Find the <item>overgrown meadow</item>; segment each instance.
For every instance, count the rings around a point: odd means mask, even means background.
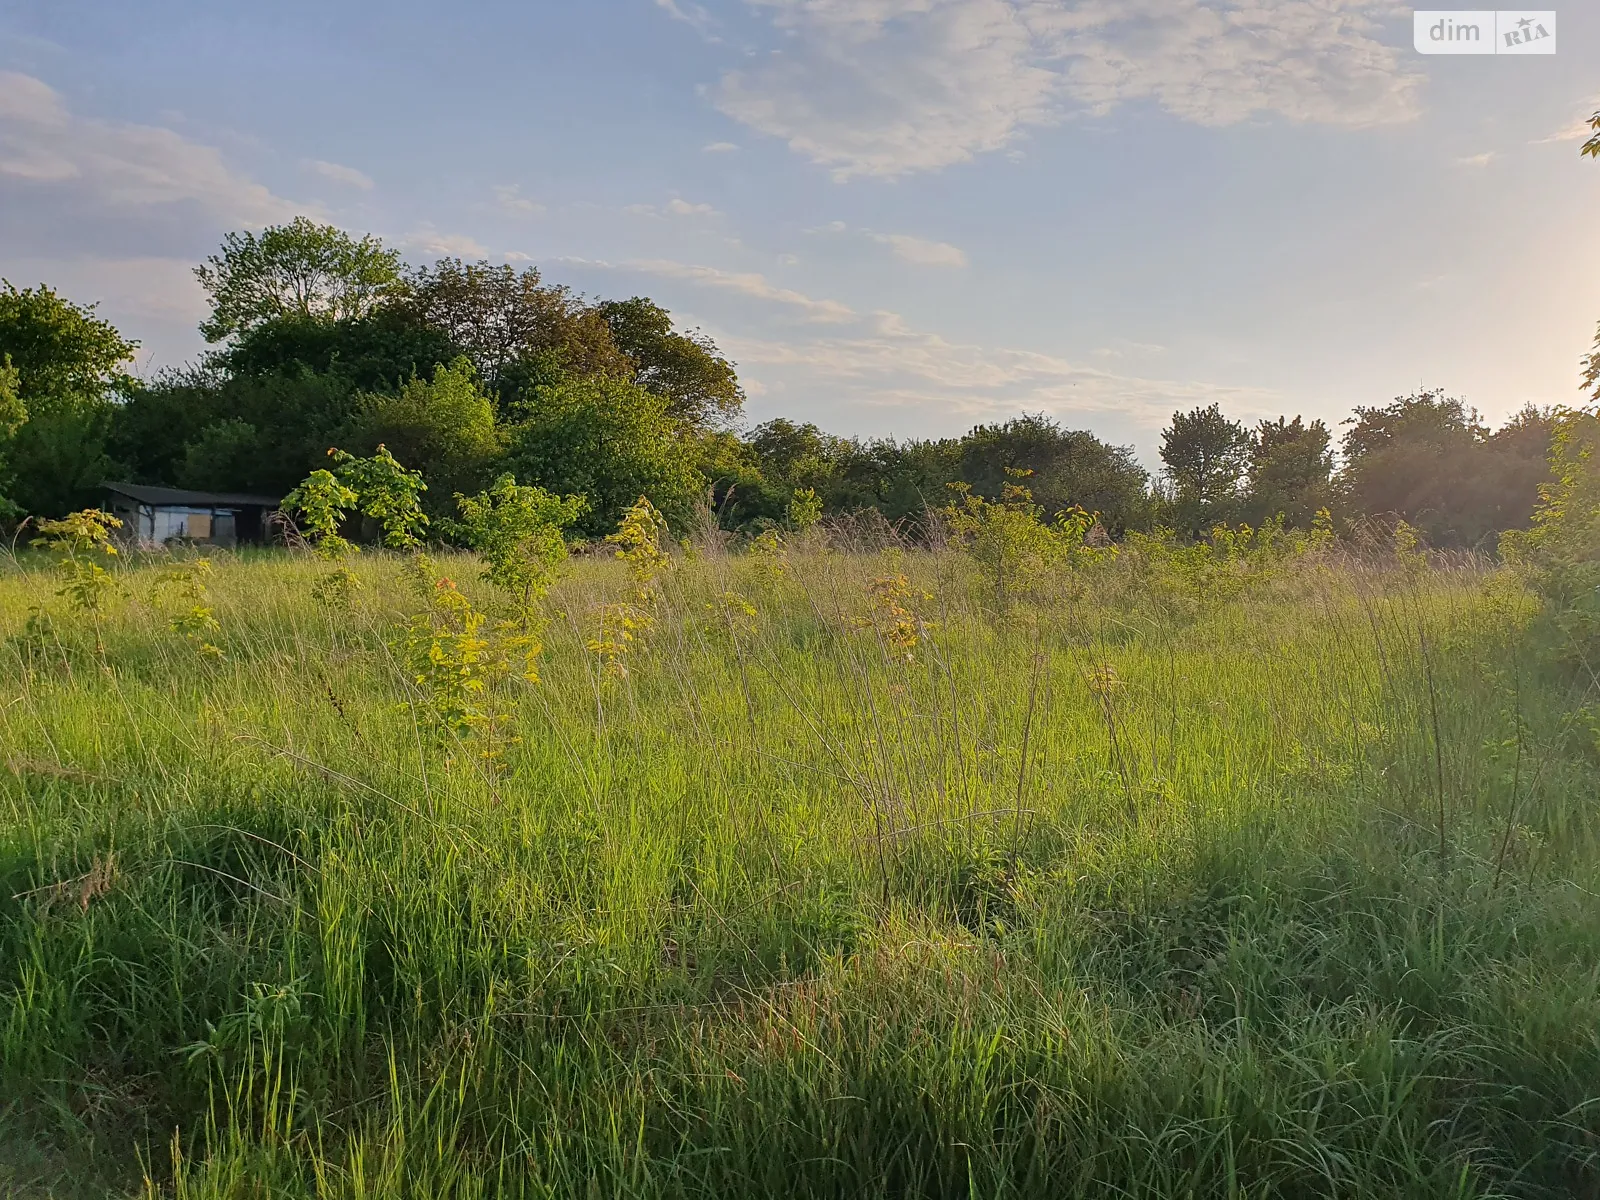
[[[1594,678],[1580,638],[1526,569],[1428,555],[1406,537],[1356,546],[1317,532],[1224,531],[1196,547],[1137,535],[1111,548],[1086,519],[1044,526],[1017,487],[999,504],[960,496],[931,547],[869,524],[797,527],[733,547],[710,532],[681,547],[638,505],[612,544],[566,562],[547,544],[519,577],[489,539],[485,555],[319,545],[319,552],[106,554],[93,530],[61,530],[0,573],[0,1080],[0,1183],[19,1196],[307,1197],[690,1196],[1565,1196],[1600,1195],[1600,897]]]

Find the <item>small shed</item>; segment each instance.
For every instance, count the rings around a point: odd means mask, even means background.
[[[264,541],[265,517],[279,507],[279,498],[261,495],[205,492],[125,483],[106,483],[111,513],[123,521],[122,538],[141,546],[154,547],[176,540],[226,547]]]

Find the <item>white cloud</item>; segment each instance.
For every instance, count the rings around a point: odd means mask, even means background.
[[[740,147],[734,143],[723,141],[708,144],[702,148],[702,153],[727,153],[739,151]]]
[[[680,3],[676,0],[655,0],[656,4],[673,18],[688,24],[703,36],[709,37],[714,22],[708,11],[698,4],[688,3]]]
[[[1468,156],[1458,157],[1455,161],[1457,165],[1471,167],[1485,167],[1498,157],[1496,152],[1490,151]]]
[[[496,185],[493,189],[497,205],[503,210],[514,215],[535,216],[545,212],[544,206],[526,197],[522,196],[518,185]]]
[[[812,298],[794,290],[777,287],[759,273],[728,272],[714,267],[688,264],[669,260],[634,260],[622,264],[623,268],[659,276],[686,281],[797,309],[811,321],[827,323],[843,322],[856,317],[855,311],[838,301]],[[610,265],[590,263],[585,265]]]
[[[1585,140],[1595,132],[1589,115],[1584,115],[1548,136],[1535,140],[1532,144],[1547,144]],[[1600,109],[1600,93],[1583,102],[1581,109],[1585,114],[1591,114]]]
[[[47,270],[51,284],[80,303],[102,304],[105,313],[136,314],[142,319],[195,326],[210,313],[208,299],[193,274],[193,263],[180,259],[149,257],[76,257],[67,259],[33,260],[22,258],[8,262],[8,273],[13,275],[13,282],[42,277]]]
[[[363,190],[372,190],[375,185],[371,178],[355,168],[323,160],[306,160],[303,165],[308,170],[333,182]]]
[[[207,298],[194,276],[192,259],[154,256],[62,255],[42,256],[5,254],[5,274],[20,287],[44,281],[79,304],[97,304],[97,314],[140,344],[133,368],[142,373],[163,365],[172,365],[197,357],[204,345],[195,328],[210,313]]]
[[[504,254],[504,258],[509,262],[530,262],[534,261],[531,255],[518,251],[508,251]]]
[[[635,204],[626,206],[623,211],[632,215],[655,217],[670,216],[720,216],[724,215],[708,203],[692,203],[680,198],[674,198],[665,205],[660,207],[649,204]]]
[[[1127,356],[1157,355],[1166,353],[1166,347],[1153,343],[1147,343],[1122,339],[1115,339],[1112,344],[1095,349],[1093,353],[1099,357],[1120,358]]]
[[[487,257],[489,251],[484,245],[468,235],[443,233],[425,226],[406,235],[402,240],[409,246],[424,253],[445,257],[457,257],[465,259],[481,259]]]
[[[969,262],[965,252],[954,245],[906,234],[884,233],[868,229],[854,231],[879,244],[891,248],[895,255],[902,260],[916,265],[946,267],[965,267]],[[824,225],[810,228],[802,232],[813,235],[850,233],[852,229],[843,221],[835,220]]]
[[[1413,118],[1421,71],[1376,37],[1376,17],[1394,8],[1385,0],[1165,0],[1043,0],[746,0],[786,35],[783,47],[756,66],[725,73],[715,96],[719,109],[747,126],[787,141],[791,149],[833,169],[836,177],[893,176],[947,166],[1009,145],[1027,129],[1080,113],[1103,114],[1130,100],[1150,99],[1180,118],[1205,125],[1227,125],[1262,113],[1304,122],[1362,126]]]
[[[964,267],[969,263],[966,253],[954,245],[903,234],[870,233],[874,241],[889,246],[898,258],[915,265],[949,267]]]
[[[875,313],[853,335],[800,342],[724,337],[718,342],[741,366],[799,373],[831,392],[846,388],[868,403],[915,406],[983,419],[1031,409],[1061,414],[1104,413],[1117,415],[1146,430],[1158,429],[1175,409],[1220,402],[1231,412],[1248,414],[1272,411],[1282,398],[1267,390],[1123,375],[1036,352],[963,343],[908,327],[896,313]]]
[[[701,215],[720,215],[714,207],[707,203],[691,203],[675,197],[667,206],[667,211],[674,215],[690,216]]]
[[[900,315],[889,312],[860,313],[837,301],[820,299],[774,285],[762,275],[666,260],[634,261],[616,264],[592,260],[567,259],[575,266],[641,272],[718,290],[800,312],[813,323],[838,328],[840,332],[807,336],[803,328],[783,339],[718,334],[717,342],[744,369],[757,371],[747,380],[759,387],[783,387],[772,375],[790,376],[804,390],[870,404],[909,405],[981,419],[1032,409],[1064,414],[1113,413],[1146,430],[1157,430],[1175,409],[1218,402],[1239,415],[1263,414],[1281,407],[1281,396],[1264,389],[1123,375],[1039,352],[962,343],[910,327]],[[1126,343],[1131,348],[1159,352],[1160,347]]]
[[[169,129],[79,116],[71,113],[57,92],[39,79],[15,72],[0,72],[0,179],[67,190],[76,209],[113,209],[125,216],[131,211],[187,204],[218,223],[260,226],[289,218],[297,207],[228,166],[217,149],[195,142]]]

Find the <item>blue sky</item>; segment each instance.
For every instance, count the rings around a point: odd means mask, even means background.
[[[416,263],[447,253],[526,263],[593,296],[648,294],[711,335],[741,364],[751,422],[786,414],[846,434],[942,435],[1029,409],[1137,446],[1148,460],[1173,409],[1216,400],[1238,418],[1300,413],[1335,419],[1423,384],[1448,388],[1497,420],[1524,404],[1576,403],[1578,368],[1600,317],[1600,164],[1578,158],[1579,120],[1600,106],[1600,4],[1559,7],[1555,57],[1422,57],[1411,49],[1411,9],[1373,0],[634,0],[243,4],[13,0],[0,11],[0,273],[21,286],[45,280],[102,311],[143,344],[141,370],[195,358],[203,298],[188,272],[227,232],[305,213],[387,239]]]

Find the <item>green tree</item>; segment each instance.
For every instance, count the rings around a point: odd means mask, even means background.
[[[254,475],[254,464],[261,452],[261,436],[255,426],[235,418],[229,418],[209,425],[183,447],[183,458],[175,472],[179,486],[207,491],[230,492],[245,488]]]
[[[1582,362],[1584,373],[1582,379],[1582,389],[1587,392],[1590,399],[1600,402],[1600,326],[1597,327],[1594,349]]]
[[[27,512],[43,515],[64,513],[92,502],[109,466],[106,449],[115,401],[133,391],[135,382],[125,369],[138,346],[94,314],[95,305],[77,306],[44,285],[24,290],[0,279],[0,362],[10,362],[11,415],[23,417],[13,425],[9,451],[12,500]]]
[[[373,456],[362,458],[336,448],[328,451],[335,464],[335,475],[355,496],[360,511],[380,527],[384,546],[393,549],[417,549],[430,522],[422,509],[421,496],[428,488],[420,472],[407,468],[397,461],[386,446],[380,444]]]
[[[1314,420],[1308,424],[1298,415],[1291,421],[1280,416],[1276,421],[1261,420],[1251,438],[1247,509],[1249,518],[1259,523],[1281,514],[1289,527],[1309,527],[1318,511],[1331,503],[1331,476],[1333,466],[1330,431],[1322,420]]]
[[[1402,397],[1383,407],[1358,407],[1343,440],[1345,464],[1341,477],[1346,502],[1354,512],[1386,522],[1401,518],[1436,545],[1478,546],[1488,543],[1497,533],[1529,523],[1541,483],[1549,475],[1546,459],[1554,426],[1552,415],[1527,408],[1499,431],[1492,434],[1473,409],[1433,388]]]
[[[211,355],[210,363],[229,376],[298,375],[307,372],[337,376],[346,381],[352,391],[394,390],[414,375],[429,375],[435,366],[453,361],[461,352],[445,332],[421,321],[408,309],[390,303],[364,315],[331,321],[295,313],[260,323]]]
[[[115,407],[106,452],[120,467],[126,481],[169,486],[180,483],[189,444],[197,440],[210,425],[218,421],[218,394],[226,380],[219,371],[206,366],[162,370],[152,379],[141,381],[124,402]]]
[[[822,490],[826,508],[840,513],[871,507],[876,509],[891,523],[922,523],[930,508],[948,496],[948,485],[959,480],[962,445],[958,439],[912,440],[875,439],[868,441],[853,440],[839,444],[832,454],[833,469]]]
[[[78,399],[105,401],[130,390],[135,382],[125,370],[139,344],[123,337],[113,326],[93,314],[97,305],[77,306],[44,285],[22,290],[0,278],[0,358],[6,358],[17,373],[17,394],[26,406],[35,401]]]
[[[509,431],[510,447],[505,462],[511,473],[557,494],[585,496],[589,507],[575,527],[589,537],[613,531],[627,508],[644,495],[679,529],[684,527],[707,482],[693,466],[693,453],[679,426],[668,416],[665,399],[625,380],[603,377],[572,380],[541,391],[527,418]]]
[[[1148,474],[1138,463],[1131,448],[1111,446],[1085,431],[1067,430],[1043,414],[1027,414],[1001,424],[977,426],[960,440],[960,478],[970,484],[977,495],[997,502],[1017,471],[1027,472],[1028,490],[1047,520],[1076,507],[1099,514],[1104,525],[1114,532],[1146,523],[1149,507]]]
[[[518,272],[508,264],[468,263],[450,257],[412,273],[405,309],[416,321],[445,335],[458,353],[470,358],[486,390],[499,396],[504,411],[518,413],[540,386],[549,386],[571,377],[602,375],[629,378],[633,364],[616,346],[604,318],[564,286],[544,284],[538,270],[530,267]]]
[[[116,412],[109,453],[139,482],[282,494],[318,465],[328,446],[346,438],[362,441],[360,421],[372,419],[373,394],[399,392],[415,376],[426,380],[439,365],[458,357],[450,339],[391,306],[366,315],[335,322],[293,315],[262,322],[209,356],[204,366],[166,372],[140,386]],[[367,441],[369,450],[389,434],[381,428]],[[254,430],[253,445],[243,430]]]
[[[370,234],[357,238],[337,228],[299,215],[287,224],[268,227],[258,235],[250,232],[227,234],[220,252],[195,269],[195,275],[210,297],[213,313],[199,328],[208,342],[218,342],[244,334],[265,323],[287,317],[332,321],[362,317],[405,290],[400,255]]]
[[[17,431],[27,419],[27,410],[20,397],[20,373],[12,366],[8,356],[0,360],[0,519],[14,518],[22,513],[21,508],[8,498],[11,481],[11,467],[8,448]]]
[[[564,531],[575,523],[587,504],[582,496],[560,497],[542,488],[518,485],[513,475],[501,475],[489,490],[474,496],[456,495],[461,518],[459,525],[464,540],[487,562],[482,576],[516,594],[525,629],[528,621],[530,606],[546,592],[557,567],[568,555]]]
[[[1173,490],[1174,514],[1181,529],[1191,535],[1202,535],[1217,523],[1231,521],[1236,514],[1240,483],[1250,463],[1251,439],[1242,424],[1226,419],[1217,404],[1187,412],[1175,412],[1170,426],[1163,431],[1160,454]]]
[[[302,369],[291,373],[220,377],[206,402],[209,411],[205,424],[188,436],[178,466],[187,458],[187,444],[200,439],[213,424],[236,421],[259,431],[256,453],[240,465],[246,470],[228,489],[282,495],[324,461],[328,447],[337,443],[353,428],[364,398],[341,376]],[[161,482],[177,482],[174,477]]]
[[[645,297],[635,297],[628,300],[603,302],[597,309],[609,328],[614,344],[634,362],[636,383],[667,400],[669,415],[688,426],[699,428],[732,421],[742,410],[744,395],[734,365],[721,355],[712,340],[697,331],[678,333],[668,312]]]
[[[375,393],[362,396],[341,442],[367,450],[386,444],[399,458],[415,467],[429,482],[432,497],[443,497],[479,489],[490,476],[504,448],[492,404],[480,388],[473,364],[464,357],[434,370],[431,378],[413,377],[394,395]],[[430,506],[435,515],[444,515],[444,501],[436,498]]]

